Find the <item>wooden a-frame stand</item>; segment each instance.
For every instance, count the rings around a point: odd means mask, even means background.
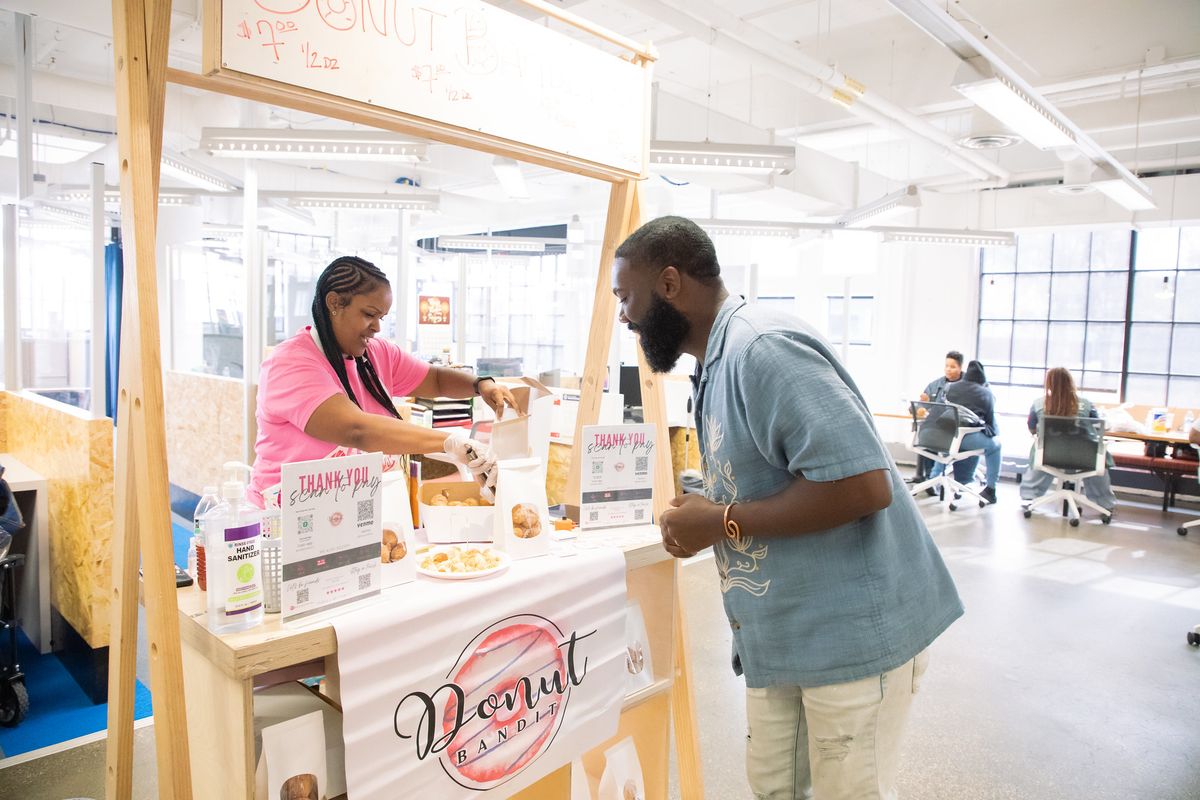
[[[156,276],[156,222],[166,85],[168,81],[508,156],[607,181],[612,184],[584,370],[575,441],[582,442],[581,427],[597,423],[616,302],[610,288],[614,249],[639,223],[637,176],[478,133],[255,77],[220,71],[212,54],[206,51],[206,65],[213,74],[204,76],[167,68],[171,0],[113,0],[114,46],[123,237],[129,267],[125,272],[120,388],[117,416],[116,516],[113,559],[113,604],[105,796],[110,800],[126,800],[132,796],[133,726],[140,555],[144,601],[147,612],[159,797],[167,800],[193,798],[170,519]],[[674,610],[675,661],[670,699],[681,790],[685,800],[704,797],[687,662],[688,654],[676,567]],[[674,492],[663,387],[639,357],[646,421],[657,426],[661,437],[655,464],[655,514],[664,510]],[[654,60],[651,51],[536,0],[521,1],[628,49],[637,64]],[[204,17],[207,47],[219,23],[219,2],[208,0]],[[567,497],[579,496],[579,458],[573,458]]]

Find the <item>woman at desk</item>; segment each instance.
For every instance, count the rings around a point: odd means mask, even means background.
[[[332,261],[318,279],[312,304],[313,323],[278,346],[262,365],[256,413],[258,432],[249,496],[261,507],[263,492],[279,483],[281,464],[348,454],[356,451],[401,454],[444,452],[469,469],[488,489],[495,484],[495,461],[487,447],[466,437],[402,422],[391,397],[411,395],[467,398],[478,394],[500,417],[505,404],[517,408],[510,390],[490,378],[426,364],[387,340],[375,338],[393,302],[389,283],[383,272],[364,259],[345,255]]]
[[[995,402],[993,393],[988,385],[982,363],[972,359],[968,364],[962,380],[947,384],[944,401],[963,407],[974,413],[982,423],[982,429],[966,435],[962,440],[960,450],[983,450],[986,467],[985,487],[979,495],[990,504],[996,503],[995,487],[999,476],[1001,459],[1001,448],[997,437],[998,431],[994,411]],[[959,483],[967,484],[975,472],[978,462],[978,457],[958,461],[954,466],[955,478]],[[944,468],[940,463],[934,468],[933,475],[939,475]]]
[[[1044,382],[1045,394],[1032,404],[1027,420],[1029,431],[1036,436],[1040,419],[1043,414],[1048,416],[1098,418],[1098,413],[1090,401],[1078,395],[1071,373],[1063,366],[1049,369]],[[1113,465],[1112,455],[1106,453],[1106,472],[1101,475],[1082,480],[1084,494],[1111,514],[1115,506],[1116,499],[1111,487],[1108,471]],[[1045,493],[1052,486],[1053,476],[1043,471],[1034,469],[1036,442],[1030,452],[1028,468],[1022,477],[1020,492],[1022,500],[1029,501]]]

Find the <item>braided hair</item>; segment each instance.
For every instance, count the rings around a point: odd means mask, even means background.
[[[370,292],[382,285],[390,285],[386,275],[369,261],[355,256],[342,256],[330,263],[318,278],[312,308],[312,315],[323,353],[338,377],[350,400],[361,408],[361,404],[350,386],[344,357],[337,343],[325,299],[329,292],[336,293],[344,306],[351,296]],[[363,355],[354,358],[358,374],[368,393],[395,418],[401,418],[388,392],[384,387],[365,350]]]

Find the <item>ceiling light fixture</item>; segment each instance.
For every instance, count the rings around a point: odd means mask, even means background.
[[[466,235],[462,236],[437,236],[437,245],[439,249],[460,250],[496,250],[520,252],[539,253],[545,252],[547,244],[563,244],[565,240],[553,239],[542,239],[527,237],[508,237],[484,235]]]
[[[426,192],[396,193],[296,192],[274,191],[264,191],[259,193],[261,198],[283,200],[294,208],[350,210],[437,210],[440,199],[440,194]]]
[[[890,218],[921,206],[921,199],[916,186],[911,184],[877,200],[847,212],[836,220],[836,224],[843,227],[860,227],[868,221],[878,221],[886,218]]]
[[[46,215],[54,217],[76,225],[85,226],[91,226],[92,222],[92,215],[74,208],[42,202],[36,206],[40,212]]]
[[[196,191],[179,189],[168,189],[159,191],[158,206],[177,206],[194,205],[200,194]],[[71,203],[90,203],[92,195],[90,188],[77,186],[62,186],[52,192],[51,197],[58,202]],[[121,195],[119,188],[113,187],[107,187],[104,192],[104,202],[106,206],[120,207]]]
[[[1000,231],[972,230],[902,228],[868,228],[882,234],[885,242],[981,246],[1016,246],[1015,236],[1012,232]]]
[[[1131,211],[1138,211],[1156,208],[1152,198],[1147,192],[1123,179],[1110,165],[1102,164],[1098,166],[1100,177],[1092,182],[1094,186],[1114,201]]]
[[[1041,100],[1005,74],[998,72],[980,56],[961,63],[953,81],[953,88],[989,114],[1019,134],[1031,144],[1043,150],[1061,147],[1073,147],[1076,143],[1075,134],[1054,115]]]
[[[313,160],[363,160],[414,163],[427,160],[427,144],[384,131],[362,130],[319,130],[204,128],[201,132],[200,148],[215,156],[238,158]]]
[[[715,171],[738,173],[768,173],[772,172],[789,173],[795,168],[795,149],[791,146],[736,144],[724,144],[703,142],[651,141],[649,155],[650,165],[660,172],[665,169]]]
[[[46,133],[47,125],[35,125],[33,132],[33,159],[35,163],[50,164],[66,164],[75,162],[97,151],[106,145],[110,138],[84,138],[87,134],[79,136],[66,136],[55,133]],[[17,158],[17,136],[7,136],[0,144],[0,157]],[[54,127],[56,131],[67,130],[60,127]]]
[[[229,193],[236,192],[241,188],[233,179],[215,172],[192,162],[177,155],[164,153],[161,158],[161,172],[196,187],[222,193]]]
[[[510,199],[528,199],[529,195],[521,169],[520,163],[511,158],[498,156],[493,159],[492,168],[498,181]]]

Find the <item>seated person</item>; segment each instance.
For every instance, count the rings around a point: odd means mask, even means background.
[[[920,400],[928,402],[945,402],[945,392],[947,386],[960,380],[962,373],[963,356],[961,352],[953,350],[946,353],[944,364],[944,374],[928,384],[920,396]],[[915,476],[908,482],[913,483],[921,483],[930,476],[934,463],[931,459],[924,456],[918,456]],[[930,488],[927,492],[931,495],[936,494],[936,490]]]
[[[980,362],[973,360],[968,363],[963,380],[950,383],[946,389],[944,401],[966,408],[975,414],[982,423],[983,430],[970,433],[963,437],[960,447],[960,451],[983,450],[986,466],[985,488],[979,494],[989,504],[996,503],[995,486],[999,476],[1001,460],[1001,451],[994,411],[995,400],[991,389],[987,384],[985,372]],[[978,456],[958,461],[954,466],[955,480],[962,484],[967,484],[973,476],[978,464]],[[934,467],[933,475],[940,475],[944,467],[940,464]]]
[[[1071,373],[1062,366],[1049,369],[1045,378],[1045,395],[1032,404],[1027,420],[1029,430],[1036,436],[1041,415],[1073,417],[1098,418],[1098,413],[1090,401],[1078,395]],[[1082,480],[1084,494],[1112,514],[1116,500],[1112,490],[1108,470],[1114,465],[1111,454],[1106,453],[1106,473]],[[1020,493],[1022,500],[1030,501],[1045,493],[1052,486],[1053,476],[1043,471],[1034,469],[1035,453],[1031,447],[1028,467],[1022,478]]]

